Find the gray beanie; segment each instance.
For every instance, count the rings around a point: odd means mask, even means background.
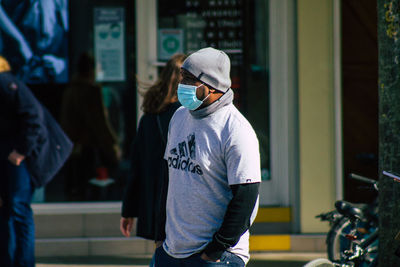
[[[230,60],[226,53],[222,51],[210,47],[199,50],[190,55],[183,63],[182,68],[186,70],[196,77],[201,81],[222,92],[227,92],[231,85],[230,74]]]

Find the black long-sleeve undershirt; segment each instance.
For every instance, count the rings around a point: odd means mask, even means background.
[[[232,185],[231,188],[233,196],[227,208],[222,225],[219,230],[215,233],[211,242],[207,246],[204,251],[207,256],[215,260],[220,258],[223,252],[227,249],[236,245],[242,235],[249,229],[251,222],[250,222],[253,211],[259,195],[259,187],[260,183],[252,183],[248,184],[242,184]]]

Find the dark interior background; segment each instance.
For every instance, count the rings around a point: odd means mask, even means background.
[[[368,202],[374,199],[376,194],[367,184],[347,178],[351,172],[378,180],[378,57],[377,34],[377,0],[342,0],[341,4],[342,10],[342,42],[343,112],[343,117],[344,189],[345,200],[357,202]]]

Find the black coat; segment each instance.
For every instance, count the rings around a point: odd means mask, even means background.
[[[14,149],[19,153],[26,156],[26,164],[31,176],[34,186],[39,187],[44,185],[53,178],[56,173],[62,166],[72,150],[72,143],[64,133],[58,124],[46,109],[34,96],[25,84],[16,79],[10,72],[0,72],[0,160],[6,160],[11,151]]]
[[[165,230],[163,224],[159,224],[160,216],[160,212],[165,211],[165,197],[162,196],[168,185],[168,173],[165,160],[163,159],[165,150],[168,131],[169,122],[172,116],[180,104],[177,102],[169,106],[166,111],[160,114],[144,114],[139,123],[138,131],[132,146],[131,159],[131,170],[123,200],[122,215],[124,218],[133,217],[137,217],[137,236],[152,240],[162,240],[165,235]],[[158,126],[157,115],[162,129]]]

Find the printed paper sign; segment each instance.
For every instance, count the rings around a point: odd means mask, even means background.
[[[96,80],[100,82],[105,81],[124,81],[126,77],[125,72],[125,33],[124,12],[124,8],[94,8],[94,26],[95,28],[94,32],[95,36],[94,40],[96,67]]]

